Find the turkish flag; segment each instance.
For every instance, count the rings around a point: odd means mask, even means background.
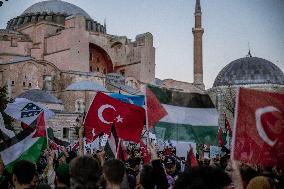
[[[141,140],[140,143],[141,156],[142,156],[144,164],[149,164],[151,160],[151,157],[147,149],[147,147],[145,143]]]
[[[240,88],[237,103],[235,119],[235,126],[233,136],[233,149],[232,153],[233,159],[255,164],[260,164],[266,166],[277,166],[284,169],[284,98],[284,94],[264,92],[250,89]]]
[[[168,114],[164,107],[161,104],[153,92],[147,87],[146,88],[146,101],[147,109],[148,123],[148,127],[150,128],[154,127],[155,124],[161,119]]]
[[[140,141],[141,133],[144,126],[145,116],[145,110],[141,107],[132,104],[126,103],[108,96],[100,92],[98,92],[95,97],[90,107],[85,120],[84,124],[85,134],[88,141],[92,141],[96,135],[96,133],[100,133],[102,132],[110,135],[111,131],[111,127],[113,123],[116,129],[117,135],[122,139],[130,141],[133,141],[137,143]]]

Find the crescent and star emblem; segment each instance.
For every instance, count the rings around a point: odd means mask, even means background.
[[[108,121],[104,119],[103,114],[104,110],[109,109],[113,109],[116,113],[116,110],[113,106],[108,104],[105,104],[101,106],[98,110],[98,117],[102,123],[108,124],[112,124],[114,122],[112,121]],[[121,122],[122,124],[123,120],[123,119],[119,114],[115,119],[117,123]]]
[[[267,107],[257,109],[255,113],[256,119],[256,125],[257,131],[262,140],[272,147],[275,145],[278,139],[275,139],[274,141],[270,139],[265,131],[264,132],[263,126],[261,122],[261,116],[266,113],[271,112],[277,111],[280,112],[278,109],[272,106],[265,106]]]

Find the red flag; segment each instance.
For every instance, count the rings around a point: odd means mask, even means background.
[[[146,88],[146,96],[147,100],[146,100],[148,120],[148,127],[150,128],[154,127],[155,124],[161,119],[168,114],[164,107],[161,104],[157,98],[153,93],[147,86]]]
[[[118,146],[117,145],[116,159],[120,160],[124,162],[128,160],[128,156],[127,151],[123,143],[123,140],[121,139],[119,139]]]
[[[198,166],[198,162],[193,152],[193,150],[191,147],[190,149],[187,156],[187,162],[190,167],[194,167]]]
[[[41,112],[38,117],[37,120],[36,127],[36,131],[34,135],[33,134],[33,138],[38,137],[42,137],[46,136],[46,130],[45,125],[44,112]]]
[[[234,159],[255,164],[260,164],[266,166],[278,166],[284,168],[284,118],[284,94],[264,92],[244,88],[240,88],[237,103],[237,110],[235,118],[236,125],[235,126],[233,140],[233,149],[232,154]]]
[[[140,143],[140,147],[141,153],[143,160],[144,164],[149,164],[151,160],[151,157],[147,149],[147,147],[143,141],[141,139]]]
[[[90,107],[85,120],[84,126],[86,137],[88,141],[92,141],[95,133],[100,133],[102,132],[110,135],[112,123],[115,125],[117,134],[119,138],[130,141],[139,142],[140,140],[142,130],[144,126],[145,114],[145,110],[141,107],[131,104],[120,101],[102,93],[98,92],[95,97]]]
[[[220,127],[219,127],[217,135],[219,146],[223,146],[224,145],[224,141],[222,136],[223,132],[222,128]]]
[[[76,142],[72,145],[70,145],[71,148],[71,152],[72,151],[76,152],[79,148],[79,141]]]
[[[232,130],[230,124],[228,120],[225,112],[224,111],[225,124],[225,128],[226,130],[229,134],[229,136],[232,136]]]
[[[23,122],[21,122],[21,127],[22,129],[26,129],[29,128],[29,125],[28,125]]]
[[[56,144],[53,140],[49,139],[48,144],[49,142],[49,148],[52,150],[58,150],[60,146],[61,145]]]

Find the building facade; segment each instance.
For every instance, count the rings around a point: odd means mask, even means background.
[[[130,94],[137,94],[143,84],[148,83],[154,84],[155,78],[155,48],[153,45],[153,37],[151,33],[146,33],[137,35],[134,41],[124,36],[117,36],[107,33],[107,29],[106,24],[101,24],[94,20],[83,10],[75,5],[63,1],[55,0],[50,0],[37,3],[28,8],[20,15],[8,21],[6,29],[0,29],[0,86],[7,85],[10,97],[14,98],[22,96],[43,104],[56,111],[56,116],[50,120],[48,124],[55,129],[55,136],[61,136],[65,133],[63,138],[69,140],[73,140],[73,134],[76,117],[86,111],[95,93],[103,87],[106,91],[119,92]],[[41,93],[45,93],[45,99],[33,97],[44,95]],[[51,102],[49,94],[56,99]],[[70,121],[64,122],[65,119]]]

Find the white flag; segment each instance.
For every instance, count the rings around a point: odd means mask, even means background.
[[[44,116],[46,120],[47,120],[54,115],[54,114],[55,113],[39,104],[24,98],[17,98],[16,97],[15,102],[11,103],[8,104],[6,109],[4,111],[5,113],[14,118],[28,125],[29,125],[39,116],[40,112],[44,111]]]
[[[15,133],[12,131],[5,128],[4,120],[3,119],[1,112],[0,114],[0,130],[6,135],[10,138],[11,138],[15,136]]]

